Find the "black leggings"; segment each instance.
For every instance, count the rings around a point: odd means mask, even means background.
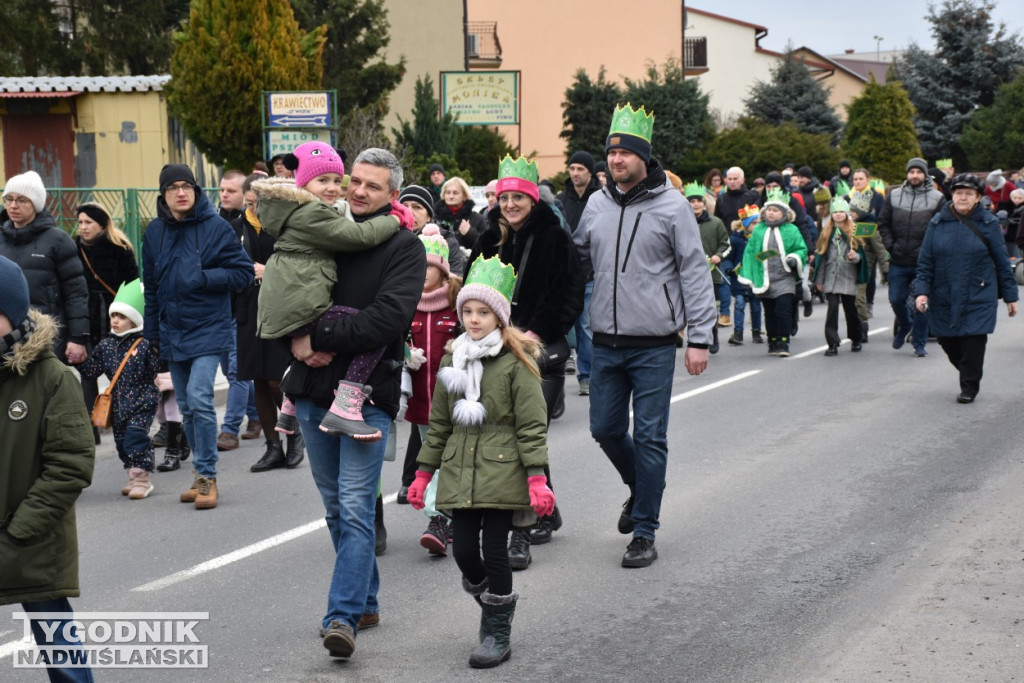
[[[495,595],[509,595],[512,591],[512,572],[508,557],[508,546],[509,534],[512,529],[513,510],[503,509],[471,509],[457,508],[452,510],[452,532],[453,554],[459,568],[467,580],[474,585],[480,584],[486,577],[489,581],[489,591]]]
[[[560,360],[554,363],[544,362],[541,367],[542,391],[545,400],[547,411],[547,425],[550,426],[555,405],[564,393],[565,371],[569,353],[568,343],[564,339],[552,344],[551,348],[559,354]],[[544,470],[548,480],[548,485],[553,489],[549,464],[545,465]],[[547,361],[547,357],[542,357],[541,361]]]

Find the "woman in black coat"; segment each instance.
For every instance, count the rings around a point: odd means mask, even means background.
[[[463,179],[454,177],[447,180],[441,187],[441,200],[436,203],[434,210],[434,223],[440,227],[443,235],[446,229],[456,235],[461,246],[472,250],[479,236],[486,228],[485,218],[475,210],[475,203],[470,197],[469,187]]]
[[[488,227],[480,236],[467,263],[467,270],[478,257],[498,256],[501,261],[516,268],[517,282],[512,302],[511,323],[545,344],[545,355],[540,360],[542,388],[547,406],[549,424],[555,405],[563,396],[566,362],[569,357],[569,347],[566,336],[582,311],[585,279],[572,239],[551,207],[539,199],[535,167],[519,160],[516,171],[531,178],[511,176],[500,178],[497,185],[498,205],[487,214]],[[557,506],[551,515],[543,518],[532,532],[514,531],[510,544],[509,556],[514,569],[525,569],[531,560],[529,547],[531,542],[546,543],[562,523]],[[550,472],[546,467],[546,472],[550,484]]]
[[[125,234],[114,224],[106,210],[97,203],[84,203],[75,209],[78,220],[75,242],[82,265],[88,291],[89,348],[93,348],[109,333],[110,325],[108,310],[121,284],[140,278],[136,256],[132,244]],[[97,378],[83,378],[81,382],[87,410],[91,411],[98,392]],[[100,441],[98,429],[94,428],[94,435],[97,445]]]
[[[250,468],[252,472],[261,472],[284,467],[295,468],[304,460],[304,443],[299,431],[287,436],[287,452],[282,446],[279,433],[268,426],[276,424],[282,400],[280,381],[290,360],[286,347],[276,340],[262,340],[257,333],[258,298],[265,265],[274,250],[275,238],[263,230],[256,212],[258,199],[251,187],[253,182],[266,178],[264,174],[256,173],[247,177],[243,185],[244,212],[231,223],[247,254],[254,264],[254,284],[234,296],[233,307],[237,329],[237,379],[242,380],[253,380],[257,409],[266,441],[266,450],[262,457]]]

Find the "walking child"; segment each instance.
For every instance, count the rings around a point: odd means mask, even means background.
[[[425,439],[437,375],[448,345],[461,331],[455,303],[461,287],[461,279],[450,274],[448,244],[436,225],[427,223],[419,237],[426,251],[427,265],[423,293],[411,326],[407,366],[411,372],[413,392],[404,418],[418,429],[421,442]],[[451,542],[450,518],[435,508],[428,489],[425,512],[430,521],[420,540],[420,545],[427,549],[431,555],[446,556],[448,546]],[[432,480],[431,488],[436,490],[436,480]]]
[[[751,286],[752,290],[762,301],[769,340],[769,355],[789,357],[789,342],[793,326],[793,314],[796,301],[796,282],[800,279],[807,256],[807,245],[794,222],[796,213],[789,207],[790,195],[774,188],[767,192],[760,223],[755,227],[745,250],[739,275],[740,281]]]
[[[154,452],[149,433],[157,409],[160,393],[155,384],[156,374],[167,369],[142,334],[145,307],[141,281],[136,279],[121,286],[109,308],[110,334],[101,341],[78,370],[83,377],[94,378],[104,373],[111,381],[127,358],[112,390],[112,426],[117,453],[128,473],[129,482],[120,492],[134,500],[147,498],[153,490],[151,475],[154,469]]]
[[[259,295],[257,334],[264,339],[306,336],[318,328],[343,324],[342,319],[359,311],[347,307],[331,305],[331,292],[338,279],[334,252],[363,250],[378,246],[392,237],[400,227],[412,228],[413,218],[408,208],[396,202],[392,203],[390,212],[356,224],[343,194],[344,163],[337,151],[323,142],[310,142],[299,146],[284,158],[285,167],[294,172],[294,180],[274,178],[255,182],[251,186],[260,199],[258,213],[264,229],[277,239],[274,254],[267,260]],[[320,430],[333,435],[346,435],[361,441],[374,441],[381,438],[381,431],[363,422],[362,407],[373,389],[364,383],[383,356],[384,348],[356,355],[338,386],[332,407],[320,424]],[[284,398],[276,431],[291,435],[297,428],[294,405]]]
[[[744,344],[745,310],[748,301],[750,306],[750,316],[752,341],[759,344],[764,343],[762,324],[762,302],[754,295],[750,286],[740,281],[737,274],[750,237],[754,228],[760,219],[760,208],[755,204],[749,204],[740,209],[738,213],[739,219],[732,223],[729,237],[732,248],[730,259],[738,265],[732,270],[731,293],[734,302],[733,323],[733,333],[728,340],[728,344],[736,346]]]
[[[851,352],[859,352],[862,348],[862,328],[856,306],[858,285],[867,282],[869,275],[867,258],[861,240],[855,235],[856,225],[849,215],[849,205],[845,199],[838,197],[831,201],[831,213],[819,235],[816,245],[816,256],[814,280],[817,290],[824,293],[828,305],[825,323],[825,336],[828,347],[824,355],[829,357],[836,356],[841,342],[838,332],[838,320],[839,306],[843,308],[846,321],[847,335],[852,341]]]
[[[480,642],[468,661],[473,668],[491,668],[509,659],[511,626],[519,594],[512,588],[512,574],[507,548],[512,527],[529,527],[538,516],[551,514],[556,501],[543,473],[547,462],[546,430],[547,414],[536,360],[541,346],[509,322],[516,277],[513,268],[495,258],[478,258],[471,266],[456,302],[460,320],[466,331],[456,339],[442,361],[432,404],[427,435],[418,457],[419,469],[407,495],[414,509],[423,509],[425,488],[438,471],[436,508],[451,510],[454,556],[462,575],[463,588],[481,605]]]

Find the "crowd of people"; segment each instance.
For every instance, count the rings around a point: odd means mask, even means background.
[[[192,456],[193,478],[178,500],[203,511],[219,504],[218,453],[262,436],[266,445],[252,473],[308,465],[322,501],[335,554],[322,629],[323,646],[335,657],[352,657],[358,633],[380,624],[378,556],[387,550],[380,473],[399,419],[411,428],[397,501],[424,510],[426,526],[419,543],[432,555],[454,555],[465,591],[481,606],[480,632],[469,665],[485,669],[507,661],[517,597],[512,572],[530,567],[532,546],[549,543],[563,524],[549,465],[547,431],[564,409],[567,374],[577,373],[578,395],[588,397],[590,432],[628,490],[616,527],[630,538],[621,566],[647,568],[658,559],[656,540],[668,461],[668,417],[679,346],[687,373],[700,375],[720,348],[719,331],[731,327],[728,346],[758,343],[772,356],[785,358],[816,299],[827,306],[823,330],[827,358],[840,354],[840,308],[851,353],[864,350],[879,274],[886,283],[894,320],[891,346],[924,358],[933,336],[959,374],[958,403],[971,404],[979,393],[987,335],[993,333],[999,299],[1016,315],[1018,294],[1012,268],[1024,244],[1024,183],[1017,174],[960,175],[910,158],[903,182],[889,187],[846,160],[827,182],[794,163],[747,184],[743,168],[715,169],[687,184],[658,161],[651,144],[655,115],[628,105],[615,108],[602,161],[583,150],[570,154],[564,188],[539,179],[536,163],[507,155],[484,190],[488,206],[475,206],[467,182],[433,165],[426,185],[406,185],[401,164],[389,150],[362,149],[348,170],[346,154],[319,142],[307,143],[252,170],[224,172],[216,208],[186,165],[167,164],[160,172],[157,214],[143,233],[140,271],[133,246],[102,205],[78,205],[74,238],[57,228],[40,175],[31,170],[6,180],[0,225],[0,404],[10,405],[0,439],[0,467],[12,484],[1,491],[0,543],[13,549],[0,570],[0,598],[39,611],[72,613],[68,598],[78,596],[74,500],[91,481],[94,452],[108,423],[128,480],[120,491],[130,501],[151,497],[156,471],[171,472]],[[40,587],[31,560],[42,546],[61,557],[59,576]],[[224,418],[218,423],[213,391],[218,367],[229,381]],[[31,467],[12,458],[15,442],[37,461]]]

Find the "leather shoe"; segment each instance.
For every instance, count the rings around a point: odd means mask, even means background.
[[[538,525],[530,530],[530,539],[531,545],[539,545],[549,543],[552,536],[552,532],[561,528],[562,524],[561,516],[557,505],[551,515],[540,518]]]
[[[830,347],[824,352],[824,356],[829,357],[837,356],[838,352],[837,347]]]
[[[287,436],[286,467],[289,469],[293,469],[299,466],[304,459],[304,441],[300,432],[295,433]]]
[[[508,553],[511,569],[516,570],[522,570],[527,569],[532,560],[530,549],[530,536],[527,530],[513,530],[508,550]]]
[[[551,415],[552,420],[560,418],[564,413],[565,409],[564,394],[564,388],[557,398],[552,408]]]
[[[627,548],[622,560],[622,566],[628,568],[641,568],[648,567],[656,560],[658,556],[654,541],[641,537],[634,537]]]
[[[860,352],[862,349],[862,344],[858,342],[856,343],[852,343],[851,348],[851,352]]]
[[[251,466],[250,471],[256,473],[268,471],[274,469],[286,467],[286,460],[282,445],[280,440],[266,442],[266,450],[264,454],[256,463]]]
[[[964,392],[961,392],[956,399],[957,402],[963,404],[970,404],[975,400],[975,396],[969,394]]]
[[[631,518],[632,511],[633,509],[634,497],[631,495],[622,506],[622,511],[618,523],[618,531],[622,534],[629,534],[633,532],[634,526],[633,520]]]
[[[249,420],[245,432],[241,434],[241,439],[246,440],[258,439],[262,433],[261,423],[258,421]]]
[[[409,504],[408,495],[409,487],[402,485],[397,493],[396,502],[398,504]]]
[[[216,443],[218,451],[227,451],[237,449],[239,446],[239,438],[237,435],[226,432],[221,432]]]

